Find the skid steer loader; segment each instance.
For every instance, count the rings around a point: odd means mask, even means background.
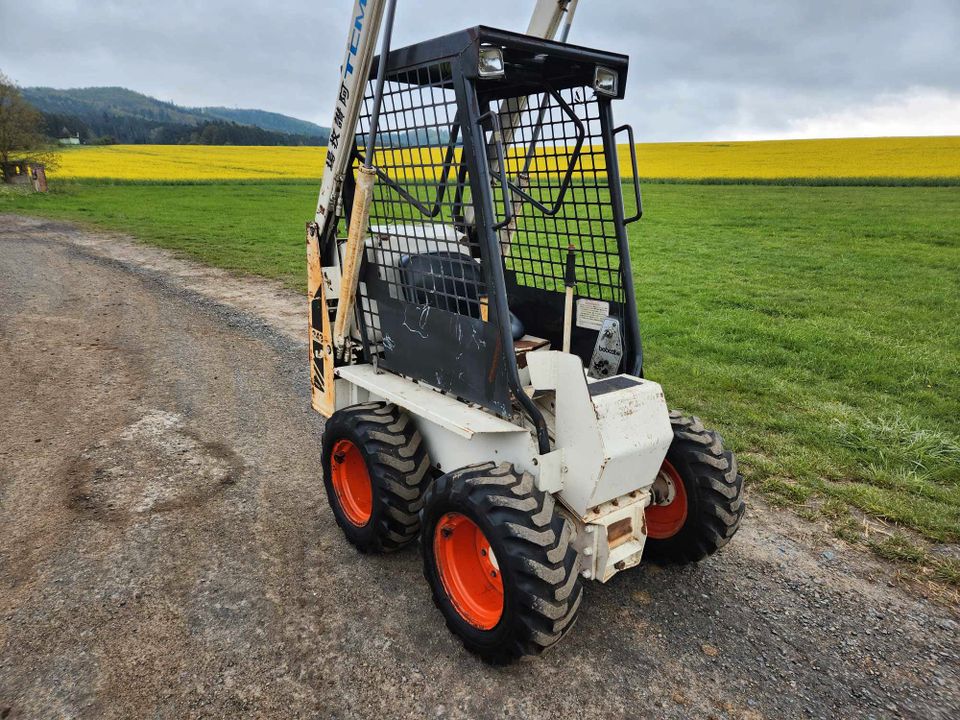
[[[669,411],[661,386],[645,378],[627,228],[642,215],[632,129],[614,122],[612,104],[624,96],[629,58],[564,42],[575,4],[562,0],[540,0],[527,34],[477,26],[396,50],[389,47],[395,3],[357,0],[343,63],[316,219],[307,225],[312,405],[327,418],[322,443],[323,477],[330,508],[347,539],[362,552],[389,552],[420,540],[426,579],[447,625],[469,649],[493,664],[540,652],[558,641],[575,623],[585,579],[605,582],[649,556],[680,563],[702,560],[729,541],[743,517],[742,484],[734,456],[698,419]],[[625,184],[637,209],[626,216],[616,142],[621,137],[631,145],[632,180]],[[372,57],[381,24],[384,28],[381,55]]]

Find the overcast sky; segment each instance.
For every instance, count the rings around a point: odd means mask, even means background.
[[[617,120],[633,123],[640,139],[649,141],[888,135],[960,134],[960,0],[629,0],[581,0],[569,41],[626,53],[632,59],[626,99],[616,111]],[[341,59],[353,0],[0,0],[0,69],[20,84],[65,87],[119,85],[184,105],[218,105],[270,109],[329,126],[337,68]],[[394,47],[478,24],[524,31],[535,0],[398,0]]]

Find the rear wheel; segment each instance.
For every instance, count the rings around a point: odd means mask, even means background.
[[[421,516],[424,571],[433,592],[434,602],[442,613],[450,630],[460,637],[466,648],[491,664],[506,664],[521,656],[538,654],[555,643],[573,626],[582,597],[578,555],[573,545],[574,525],[558,512],[552,496],[537,489],[530,474],[517,472],[512,465],[487,463],[464,468],[438,478],[427,491]]]
[[[334,413],[327,422],[324,432],[322,458],[327,497],[336,519],[348,540],[363,552],[379,552],[395,550],[413,541],[419,532],[419,515],[426,486],[429,482],[429,462],[422,438],[408,415],[391,403],[368,403],[349,407]]]
[[[673,410],[670,415],[674,438],[653,487],[653,503],[646,509],[647,539],[646,552],[649,557],[663,561],[683,563],[698,561],[715,552],[729,541],[737,531],[745,510],[742,494],[743,480],[738,471],[734,454],[724,448],[722,439],[718,433],[706,429],[698,418],[685,416]]]

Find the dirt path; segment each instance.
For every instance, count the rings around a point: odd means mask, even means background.
[[[540,659],[504,669],[488,668],[463,651],[432,606],[415,550],[388,557],[361,557],[343,540],[329,513],[318,476],[321,421],[308,407],[302,301],[261,281],[238,280],[112,236],[100,236],[61,223],[0,215],[0,691],[0,718],[396,717],[960,718],[960,625],[955,614],[894,585],[894,571],[807,528],[789,515],[764,508],[755,497],[738,538],[722,554],[696,567],[670,570],[644,566],[603,586],[589,584],[578,626],[560,646]]]

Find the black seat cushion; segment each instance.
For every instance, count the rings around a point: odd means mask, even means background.
[[[403,276],[404,292],[407,300],[416,304],[429,306],[480,319],[480,304],[477,291],[483,284],[482,270],[478,262],[465,253],[439,251],[426,253],[403,255],[399,264]],[[523,336],[524,328],[520,320],[510,313],[511,330],[514,341]]]

